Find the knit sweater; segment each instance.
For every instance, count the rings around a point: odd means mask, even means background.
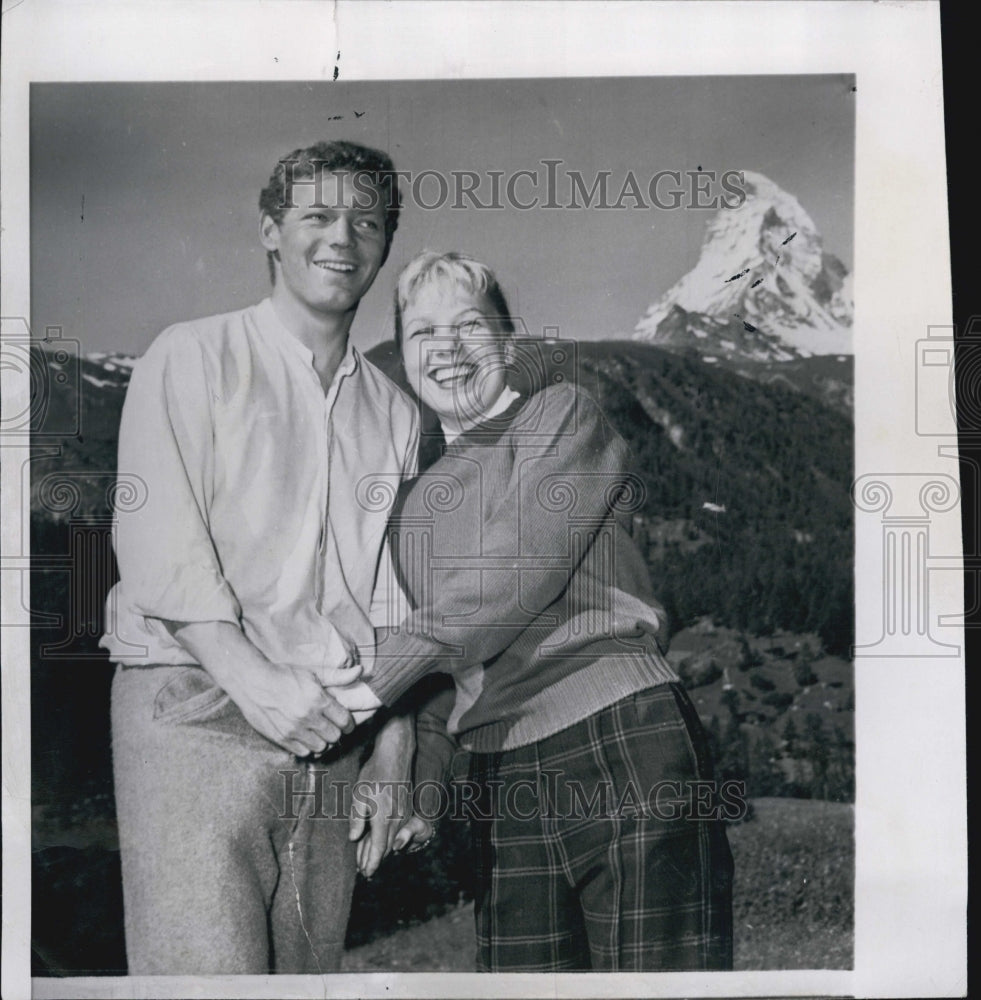
[[[457,698],[447,726],[466,749],[481,752],[506,750],[541,740],[642,689],[678,679],[664,657],[657,638],[665,623],[663,610],[653,597],[644,561],[631,536],[632,514],[643,502],[643,484],[628,472],[628,448],[590,397],[571,384],[558,384],[516,401],[503,414],[466,431],[445,447],[442,459],[403,487],[390,524],[391,545],[401,583],[415,608],[403,623],[376,630],[376,658],[369,684],[382,701],[391,705],[419,679],[437,671],[453,676]]]

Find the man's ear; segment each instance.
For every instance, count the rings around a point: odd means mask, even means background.
[[[263,214],[260,219],[259,230],[259,236],[261,244],[266,250],[274,253],[278,251],[279,247],[279,237],[280,233],[278,223],[268,214]]]

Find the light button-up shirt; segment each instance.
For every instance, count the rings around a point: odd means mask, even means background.
[[[350,346],[326,393],[313,366],[313,355],[280,321],[269,299],[246,310],[175,325],[160,335],[134,369],[123,412],[119,443],[119,473],[142,479],[147,499],[137,510],[118,511],[114,542],[121,578],[108,597],[107,632],[102,641],[114,661],[125,663],[194,663],[194,658],[171,636],[162,621],[232,621],[270,660],[315,668],[336,660],[338,648],[370,645],[374,637],[370,611],[394,489],[400,476],[414,472],[418,439],[418,412],[403,392]]]

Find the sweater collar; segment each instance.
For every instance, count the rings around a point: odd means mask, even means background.
[[[479,420],[465,427],[455,431],[449,428],[445,424],[441,424],[442,433],[447,444],[451,444],[462,435],[493,420],[509,410],[513,403],[520,398],[520,394],[509,387],[505,386],[495,402]]]

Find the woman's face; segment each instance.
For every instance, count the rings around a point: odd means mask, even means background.
[[[497,400],[505,387],[509,348],[508,336],[499,330],[492,308],[485,299],[449,282],[436,280],[419,288],[402,311],[402,359],[409,382],[420,399],[436,413],[443,424],[461,428],[480,420]]]

